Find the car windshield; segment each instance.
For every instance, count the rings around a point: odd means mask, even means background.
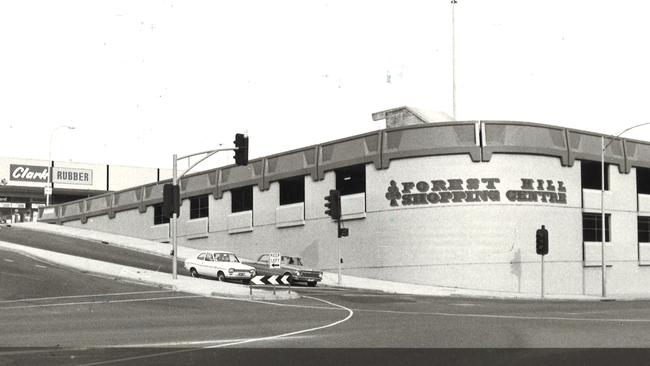
[[[301,266],[303,265],[301,260],[302,259],[298,257],[282,256],[282,264],[288,265],[292,265]]]
[[[220,262],[239,262],[238,258],[234,254],[230,253],[215,253],[216,260]]]

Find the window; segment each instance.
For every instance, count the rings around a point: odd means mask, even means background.
[[[253,209],[253,186],[249,186],[245,187],[237,188],[231,190],[231,209],[232,213],[248,211]]]
[[[335,170],[336,178],[336,189],[340,191],[341,195],[346,195],[360,193],[364,193],[366,184],[365,179],[365,165],[358,165]]]
[[[637,167],[636,170],[637,194],[650,194],[650,169]]]
[[[214,261],[214,258],[212,253],[206,253],[205,260],[206,261]]]
[[[304,179],[303,175],[298,177],[294,177],[282,180],[279,181],[280,187],[280,205],[287,205],[291,204],[304,202],[305,198],[304,191]]]
[[[208,204],[208,198],[207,194],[202,196],[198,196],[190,198],[190,219],[196,219],[206,217],[208,217],[209,213]]]
[[[601,190],[601,162],[583,160],[581,163],[581,171],[582,189],[592,189]],[[609,190],[609,164],[605,162],[605,168],[604,175],[605,177],[604,182],[605,190]]]
[[[643,243],[650,243],[650,217],[640,216],[638,218],[638,242]]]
[[[163,215],[163,211],[162,204],[157,204],[159,205],[154,205],[154,225],[168,224],[170,222],[170,218]]]
[[[600,213],[583,213],[583,242],[602,242],[602,218]],[[610,243],[610,214],[605,214],[605,241]]]
[[[199,259],[197,260],[205,260],[206,253],[205,255],[205,253],[201,253],[197,258]]]

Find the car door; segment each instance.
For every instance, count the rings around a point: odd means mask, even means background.
[[[216,263],[214,259],[213,253],[206,253],[203,263],[204,273],[205,273],[209,276],[217,276]]]
[[[270,275],[271,271],[269,267],[269,256],[268,254],[264,254],[259,257],[257,262],[255,262],[254,266],[256,270],[256,274],[259,275]]]

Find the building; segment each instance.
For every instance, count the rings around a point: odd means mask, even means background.
[[[545,292],[555,294],[601,294],[600,134],[541,124],[501,121],[473,121],[430,123],[406,106],[374,114],[375,119],[386,119],[393,127],[252,160],[247,167],[227,166],[186,176],[181,182],[182,205],[179,224],[179,244],[191,247],[228,249],[248,259],[269,251],[301,253],[309,264],[329,271],[337,269],[337,247],[341,248],[344,274],[415,283],[478,289],[540,293],[540,257],[535,250],[535,233],[543,224],[549,230],[550,252],[545,258]],[[650,294],[650,143],[620,138],[608,146],[605,156],[606,251],[608,294]],[[40,214],[43,221],[140,237],[165,242],[169,242],[169,221],[161,215],[162,186],[161,182],[42,209]],[[335,222],[324,214],[324,197],[334,188],[342,192],[343,225],[348,228],[351,236],[338,240]]]
[[[100,164],[87,164],[59,161],[39,160],[15,158],[0,158],[0,219],[13,222],[31,221],[35,218],[39,208],[45,206],[46,201],[45,188],[48,183],[48,177],[51,167],[53,174],[51,203],[60,204],[114,191],[119,191],[134,185],[150,183],[171,177],[171,170],[164,170],[153,168],[134,167]]]

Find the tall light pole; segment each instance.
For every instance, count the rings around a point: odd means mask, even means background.
[[[456,64],[455,59],[456,55],[455,48],[455,5],[457,2],[457,0],[451,0],[452,8],[452,102],[453,106],[452,113],[452,117],[456,120]]]
[[[604,205],[605,168],[604,158],[605,151],[609,145],[618,139],[623,134],[628,131],[638,127],[650,124],[650,121],[629,127],[618,134],[605,145],[605,135],[601,136],[601,275],[602,293],[602,297],[606,298],[606,276],[605,253],[605,243],[606,225]]]
[[[52,167],[52,146],[53,138],[55,133],[58,129],[65,128],[70,130],[74,130],[75,128],[74,126],[64,125],[60,125],[51,130],[50,136],[49,145],[48,159],[50,166],[48,169],[48,180],[47,185],[48,191],[46,192],[51,192],[52,172],[53,174]],[[50,197],[51,193],[46,193],[46,206],[49,206],[50,202]]]

